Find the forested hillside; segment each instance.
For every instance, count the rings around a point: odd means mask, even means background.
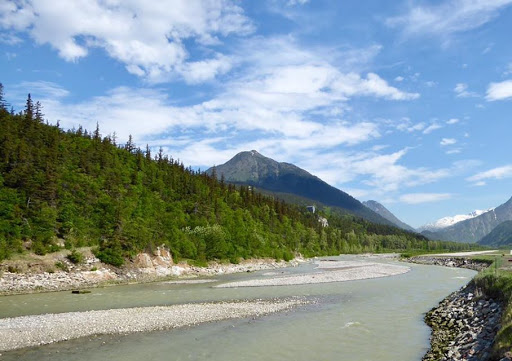
[[[39,102],[34,104],[29,95],[24,111],[17,114],[8,110],[0,83],[0,261],[17,252],[32,251],[38,254],[56,251],[62,247],[95,246],[96,255],[105,262],[120,266],[126,258],[142,250],[148,250],[165,243],[176,258],[186,258],[201,261],[220,259],[236,261],[240,258],[259,257],[265,256],[289,259],[296,251],[308,256],[352,252],[415,249],[464,249],[467,245],[429,241],[422,237],[388,226],[374,224],[352,216],[329,216],[329,227],[323,228],[315,215],[308,213],[301,207],[290,205],[255,192],[247,187],[236,187],[217,180],[215,176],[188,169],[180,162],[160,152],[153,155],[148,147],[142,150],[130,140],[125,144],[117,144],[115,135],[101,135],[99,127],[90,133],[82,128],[67,130],[45,123]]]

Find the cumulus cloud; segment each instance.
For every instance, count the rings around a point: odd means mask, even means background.
[[[486,181],[490,179],[495,179],[497,180],[507,178],[512,178],[512,165],[506,165],[504,166],[498,167],[482,172],[476,174],[472,176],[467,178],[467,182],[468,181],[480,186],[485,184]]]
[[[470,91],[468,91],[468,85],[464,83],[457,83],[454,89],[455,94],[456,92],[456,97],[462,98],[471,97],[478,97],[478,94],[474,92]]]
[[[459,123],[460,120],[457,118],[453,118],[449,119],[446,123],[450,125],[456,124]]]
[[[89,1],[77,1],[26,0],[17,2],[2,2],[0,9],[0,27],[11,32],[27,33],[39,44],[48,44],[58,51],[60,57],[68,61],[75,61],[86,56],[91,48],[103,48],[109,56],[125,64],[130,73],[155,81],[170,74],[180,74],[192,82],[209,79],[227,68],[225,59],[213,58],[202,58],[197,62],[192,60],[183,42],[190,39],[204,45],[217,44],[220,37],[250,34],[254,29],[253,24],[244,14],[242,9],[234,3],[224,0],[201,1],[197,0],[171,0],[152,2],[136,0],[122,2],[93,0]],[[193,72],[199,68],[200,74],[199,78],[194,78]]]
[[[437,123],[433,123],[427,127],[423,130],[423,134],[429,134],[434,131],[442,128],[443,126],[441,124]]]
[[[486,100],[491,101],[503,100],[512,98],[512,80],[508,80],[503,82],[495,83],[491,83],[487,89]]]
[[[440,140],[440,145],[443,146],[453,145],[457,143],[457,140],[453,138],[442,138],[441,142]]]
[[[382,152],[382,150],[362,152],[339,152],[334,151],[329,153],[315,154],[310,158],[301,159],[300,164],[310,171],[333,184],[341,184],[358,180],[359,187],[367,185],[366,191],[376,196],[388,195],[392,192],[396,192],[403,189],[433,183],[445,178],[458,174],[461,170],[459,165],[454,165],[449,168],[433,169],[425,167],[409,167],[404,164],[403,158],[411,149],[406,148],[393,152]],[[332,166],[326,169],[322,164],[328,164]],[[322,158],[322,162],[317,161]]]
[[[400,201],[404,203],[411,204],[416,204],[436,202],[447,200],[452,198],[452,194],[448,193],[411,193],[407,194],[400,195]]]
[[[414,36],[433,35],[442,37],[446,37],[452,34],[466,31],[477,28],[492,20],[499,15],[499,11],[512,4],[512,0],[448,0],[435,5],[421,6],[411,6],[405,14],[387,19],[386,24],[391,27],[402,29],[406,36]]]

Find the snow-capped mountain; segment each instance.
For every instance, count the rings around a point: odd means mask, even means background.
[[[420,232],[425,230],[434,232],[451,226],[462,221],[463,221],[477,217],[483,214],[493,210],[495,208],[491,208],[486,210],[476,210],[468,214],[451,216],[444,217],[434,222],[426,224],[418,228]]]

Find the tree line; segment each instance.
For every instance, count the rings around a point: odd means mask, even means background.
[[[65,130],[44,120],[42,106],[28,95],[24,110],[17,113],[9,109],[0,82],[0,260],[10,257],[14,253],[30,251],[39,254],[92,245],[97,256],[104,261],[118,266],[140,251],[151,251],[163,244],[167,245],[176,259],[189,259],[201,262],[226,259],[236,263],[240,258],[263,257],[289,259],[298,253],[308,256],[415,249],[435,249],[458,250],[468,248],[466,244],[430,241],[422,236],[392,227],[372,223],[351,215],[322,214],[328,218],[329,227],[322,227],[317,217],[299,206],[288,204],[274,197],[262,194],[251,188],[229,184],[203,172],[194,170],[160,150],[153,155],[148,145],[143,150],[135,144],[131,136],[125,144],[119,144],[115,135],[102,135],[98,126],[92,131],[81,128]]]

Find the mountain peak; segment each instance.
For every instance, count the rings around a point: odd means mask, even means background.
[[[373,211],[394,224],[398,227],[410,231],[415,231],[414,228],[408,225],[400,220],[383,205],[375,200],[368,200],[361,203]]]
[[[218,178],[224,176],[225,181],[233,183],[251,185],[270,192],[298,196],[330,206],[334,206],[374,222],[391,225],[393,223],[364,206],[357,200],[341,190],[331,186],[317,177],[302,169],[290,163],[278,162],[259,153],[255,150],[239,152],[226,163],[215,167]],[[211,173],[212,169],[206,171]]]
[[[503,222],[512,220],[512,198],[506,202],[497,207],[482,211],[476,211],[466,215],[451,217],[444,217],[447,219],[441,219],[442,223],[449,223],[453,221],[453,218],[458,218],[455,223],[443,228],[432,231],[426,230],[424,232],[429,238],[453,241],[476,242],[482,239],[492,231],[497,226]],[[488,242],[488,239],[483,242]]]
[[[491,208],[486,210],[476,210],[466,214],[451,216],[444,217],[439,219],[435,221],[424,225],[419,228],[420,232],[425,230],[430,231],[437,231],[449,227],[466,220],[470,219],[475,218],[485,213],[493,210],[495,208]]]

